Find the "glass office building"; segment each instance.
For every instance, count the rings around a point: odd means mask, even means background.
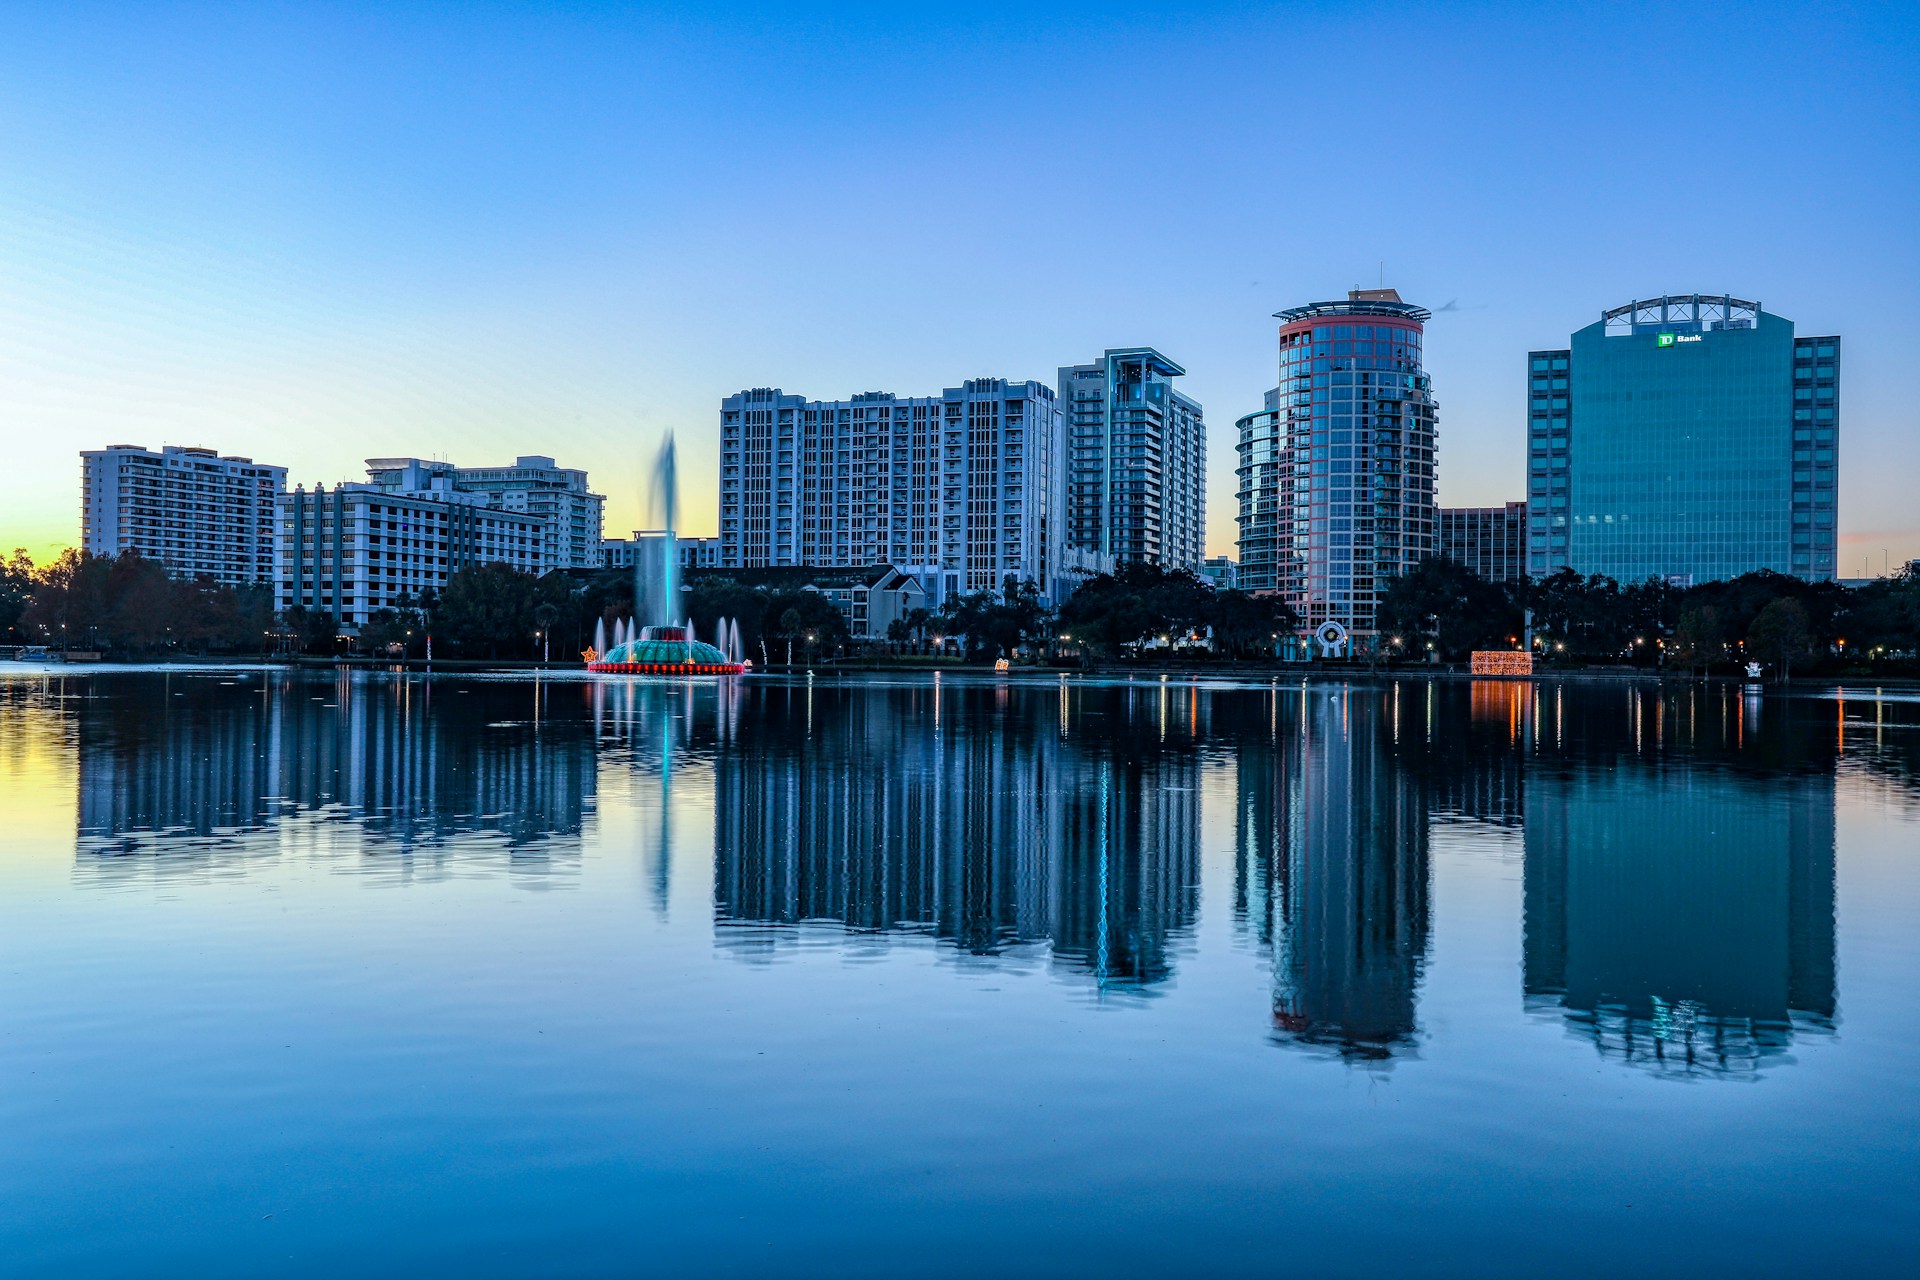
[[[1527,504],[1523,502],[1507,502],[1501,507],[1463,508],[1440,508],[1438,512],[1438,542],[1439,554],[1465,567],[1481,577],[1494,582],[1513,582],[1525,577]]]
[[[1302,635],[1335,621],[1347,628],[1361,653],[1374,647],[1376,608],[1392,577],[1409,571],[1436,548],[1435,455],[1437,409],[1421,357],[1426,309],[1404,303],[1393,289],[1351,290],[1347,299],[1309,304],[1280,312],[1280,463],[1276,527],[1278,591],[1302,619]]]
[[[1539,578],[1565,567],[1630,583],[1656,576],[1683,586],[1767,569],[1818,581],[1835,576],[1840,339],[1796,336],[1793,323],[1741,298],[1694,294],[1638,300],[1605,311],[1600,321],[1575,333],[1568,349],[1535,351],[1528,356],[1529,452],[1528,573]]]

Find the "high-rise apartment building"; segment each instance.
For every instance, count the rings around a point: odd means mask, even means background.
[[[432,476],[449,478],[456,490],[485,496],[487,504],[499,510],[529,514],[546,522],[542,563],[547,569],[594,569],[602,563],[604,496],[591,491],[586,470],[558,467],[551,456],[521,456],[509,467],[462,467],[445,462],[403,458],[368,459],[367,468],[371,483],[390,488],[402,485],[411,468],[423,469]]]
[[[803,566],[834,569],[890,564],[919,576],[935,603],[957,593],[999,590],[1008,578],[1032,581],[1050,599],[1063,590],[1061,418],[1052,389],[1038,383],[980,377],[926,398],[870,391],[842,401],[813,401],[769,387],[743,391],[721,401],[720,568]]]
[[[1600,320],[1572,334],[1570,348],[1528,354],[1529,574],[1540,578],[1565,567],[1630,583],[1654,576],[1684,585],[1765,569],[1814,580],[1835,576],[1840,338],[1833,336],[1797,337],[1792,322],[1732,296],[1692,294],[1643,299],[1604,311]]]
[[[1313,303],[1278,312],[1280,365],[1277,513],[1278,592],[1301,616],[1303,632],[1312,632],[1331,621],[1343,625],[1363,651],[1374,646],[1376,608],[1391,579],[1411,569],[1436,546],[1435,461],[1437,407],[1421,360],[1426,309],[1404,303],[1393,289],[1352,290],[1346,300]]]
[[[1236,421],[1239,584],[1242,590],[1269,595],[1279,590],[1281,462],[1285,417],[1280,405],[1280,393],[1277,388],[1266,393],[1264,409],[1244,416]]]
[[[206,578],[232,587],[272,581],[275,504],[285,488],[286,468],[255,463],[249,458],[219,455],[211,449],[167,446],[157,453],[136,445],[116,445],[83,453],[82,522],[83,548],[92,555],[113,556],[129,551],[162,564],[170,576],[191,580]]]
[[[1060,368],[1058,377],[1059,401],[1065,418],[1067,441],[1067,543],[1119,562],[1142,562],[1197,572],[1205,553],[1205,496],[1206,444],[1202,407],[1172,385],[1185,370],[1152,348],[1108,349],[1099,362]]]
[[[371,614],[445,589],[454,574],[466,567],[498,563],[532,574],[544,573],[548,523],[543,517],[491,506],[486,495],[459,490],[450,476],[417,462],[394,469],[381,484],[353,483],[297,490],[280,498],[275,607],[281,611],[296,607],[331,615],[344,631],[366,624]]]
[[[1438,554],[1461,564],[1492,583],[1517,581],[1526,578],[1527,503],[1509,502],[1500,507],[1438,509]]]

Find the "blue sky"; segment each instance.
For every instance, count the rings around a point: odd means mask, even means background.
[[[304,484],[360,478],[363,457],[409,453],[480,464],[538,452],[591,469],[616,533],[640,521],[643,463],[663,429],[678,432],[689,532],[712,531],[717,399],[747,385],[833,398],[868,388],[924,394],[979,374],[1042,379],[1109,346],[1152,344],[1184,364],[1211,423],[1210,542],[1232,551],[1232,423],[1274,383],[1274,310],[1384,280],[1435,310],[1427,354],[1441,408],[1441,499],[1455,505],[1522,496],[1522,359],[1634,296],[1700,290],[1754,297],[1808,331],[1843,333],[1842,564],[1920,555],[1920,435],[1911,383],[1920,274],[1920,25],[1911,6],[1613,5],[968,5],[788,7],[557,5],[12,5],[0,11],[0,423],[13,464],[0,473],[0,541],[45,554],[77,537],[78,450],[110,442],[199,443],[286,464]]]

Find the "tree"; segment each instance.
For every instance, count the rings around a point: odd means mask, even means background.
[[[1046,618],[1037,587],[1031,580],[1018,581],[1009,576],[998,595],[987,591],[950,598],[943,610],[948,633],[964,636],[966,658],[1011,656],[1023,643],[1042,634]]]
[[[1251,652],[1271,657],[1277,636],[1293,631],[1298,624],[1298,614],[1277,596],[1257,595],[1237,590],[1221,590],[1216,592],[1207,615],[1217,647],[1232,656],[1246,656]]]
[[[1115,573],[1090,576],[1059,609],[1060,629],[1089,651],[1110,653],[1153,637],[1183,632],[1206,624],[1214,591],[1190,573],[1137,562],[1121,566]]]
[[[20,625],[25,633],[44,643],[75,648],[114,649],[136,653],[149,652],[168,644],[176,619],[176,594],[161,565],[131,552],[107,558],[70,548],[35,576],[32,595],[23,610]]]
[[[1811,646],[1812,636],[1805,610],[1797,600],[1777,599],[1763,607],[1755,618],[1747,639],[1749,654],[1776,662],[1780,666],[1783,681],[1789,679],[1792,659],[1807,653]]]
[[[1710,605],[1692,605],[1682,609],[1674,632],[1671,652],[1673,659],[1694,668],[1708,666],[1721,657],[1724,649],[1724,636],[1717,609]]]
[[[1920,650],[1920,576],[1908,570],[1887,579],[1877,580],[1851,593],[1838,624],[1843,628],[1848,652],[1871,656],[1881,652],[1912,654]]]
[[[537,626],[535,612],[540,601],[539,580],[502,562],[459,569],[450,579],[433,612],[433,631],[464,656],[495,658],[504,656],[525,657]]]
[[[1445,656],[1456,657],[1478,649],[1505,648],[1520,633],[1520,611],[1504,588],[1479,576],[1461,563],[1435,555],[1420,562],[1413,570],[1391,580],[1380,604],[1377,617],[1381,632],[1428,637]]]
[[[724,577],[702,577],[691,582],[685,593],[687,615],[693,622],[697,636],[711,638],[719,619],[725,618],[738,626],[743,650],[751,650],[760,646],[764,635],[769,594],[764,590]]]
[[[579,606],[586,630],[591,631],[594,620],[610,623],[615,619],[624,619],[635,614],[635,589],[634,572],[629,569],[607,569],[589,579],[580,594]]]
[[[934,615],[925,607],[917,607],[908,611],[904,616],[893,619],[888,624],[886,633],[888,641],[897,647],[912,644],[917,652],[920,645],[924,644],[929,628],[934,624]]]
[[[773,637],[791,642],[798,642],[812,649],[836,650],[844,645],[849,635],[846,618],[832,600],[818,591],[803,589],[776,592],[768,598],[763,617],[774,620],[771,631]]]
[[[19,643],[25,638],[20,628],[20,622],[35,586],[36,574],[32,559],[26,549],[16,549],[10,560],[0,561],[0,640],[10,643]]]
[[[294,605],[282,613],[282,628],[293,636],[299,651],[332,656],[336,647],[339,627],[331,612],[324,609],[310,609],[303,605]]]
[[[563,571],[551,571],[538,579],[533,615],[536,628],[548,639],[544,652],[568,658],[580,653],[590,640],[583,600],[584,592],[577,588],[573,578]]]
[[[403,599],[395,607],[373,611],[359,630],[359,642],[373,655],[404,657],[423,647],[426,630],[426,619],[414,601]]]
[[[1609,576],[1597,574],[1586,577],[1567,567],[1554,574],[1531,584],[1523,593],[1523,602],[1533,610],[1536,633],[1569,657],[1615,659],[1630,648],[1635,635],[1651,640],[1645,633],[1634,628],[1644,610]],[[1639,595],[1642,604],[1658,599],[1643,589]]]

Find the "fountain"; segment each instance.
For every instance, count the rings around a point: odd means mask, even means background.
[[[587,664],[589,670],[601,673],[671,675],[726,675],[743,673],[746,666],[729,653],[726,644],[710,645],[696,640],[690,619],[682,621],[675,618],[680,606],[679,567],[675,530],[677,522],[677,480],[674,441],[669,432],[656,459],[651,477],[649,515],[661,528],[637,537],[635,552],[635,618],[615,622],[612,647],[602,652],[596,644],[597,660]]]

